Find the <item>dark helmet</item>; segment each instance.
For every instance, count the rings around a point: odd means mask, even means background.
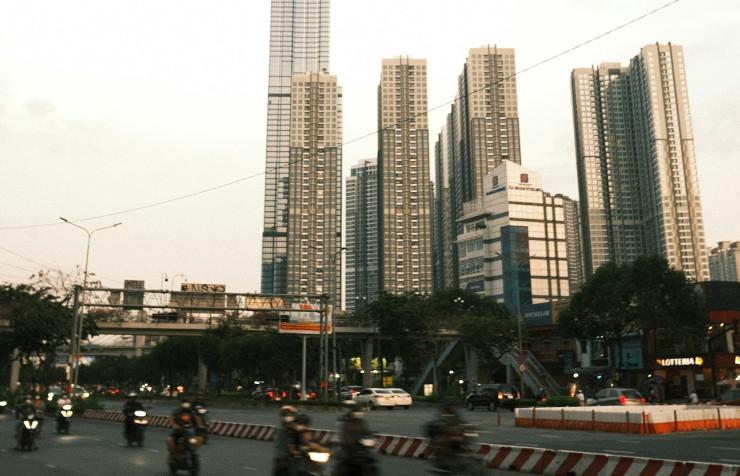
[[[306,414],[301,413],[297,415],[295,419],[295,423],[298,425],[307,426],[311,424],[311,422],[310,417]]]

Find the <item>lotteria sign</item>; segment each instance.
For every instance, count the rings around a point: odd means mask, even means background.
[[[677,367],[698,366],[702,366],[704,362],[703,357],[699,356],[692,357],[663,358],[655,359],[659,366],[666,367]]]

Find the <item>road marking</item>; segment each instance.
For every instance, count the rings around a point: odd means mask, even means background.
[[[740,463],[740,460],[734,459],[719,459],[719,461],[733,463]]]
[[[740,450],[740,448],[734,447],[711,447],[711,449],[723,450],[736,451]]]
[[[513,446],[517,446],[532,447],[537,447],[542,446],[537,444],[531,443],[513,443]]]
[[[248,471],[255,471],[255,472],[259,470],[256,468],[245,466],[242,467],[242,468]]]
[[[101,439],[96,437],[93,437],[92,440],[95,441],[101,441]]]
[[[30,459],[30,456],[26,455],[22,455],[21,458],[26,460]]]
[[[117,446],[123,447],[124,445],[125,447],[125,444],[120,442],[116,444],[118,445]]]
[[[619,443],[630,444],[642,444],[642,442],[641,441],[623,440],[618,440]]]
[[[156,453],[160,452],[160,450],[156,449],[148,449],[149,452]]]
[[[55,465],[47,463],[45,466],[52,469],[55,469],[56,467]]]
[[[629,455],[633,455],[636,453],[631,451],[612,450],[608,449],[604,449],[603,452],[608,453],[625,454]]]
[[[547,438],[559,439],[563,437],[558,435],[542,434],[537,435],[540,437]]]

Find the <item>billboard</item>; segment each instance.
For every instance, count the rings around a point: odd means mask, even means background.
[[[317,335],[321,333],[321,321],[322,315],[320,302],[304,302],[302,303],[294,303],[290,306],[292,310],[287,313],[287,320],[280,319],[279,328],[279,332],[282,333],[308,334]],[[332,332],[332,321],[330,313],[326,313],[327,323],[327,332]]]
[[[124,308],[131,309],[143,309],[145,282],[142,280],[125,280],[124,283],[124,303],[123,301]],[[136,291],[128,291],[130,290],[138,290]]]
[[[549,326],[553,324],[552,313],[552,307],[550,302],[543,303],[522,305],[521,312],[524,324],[528,327],[536,327]]]
[[[226,288],[224,284],[184,283],[181,284],[181,292],[171,292],[170,303],[171,307],[193,310],[205,310],[203,311],[223,309],[226,307]]]

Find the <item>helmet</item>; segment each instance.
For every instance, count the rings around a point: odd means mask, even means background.
[[[298,414],[295,419],[295,423],[298,425],[306,426],[311,424],[311,421],[309,416],[305,414],[301,413],[303,414]]]
[[[297,409],[294,406],[290,405],[283,405],[280,409],[280,414],[284,416],[284,415],[293,414],[297,413]]]

